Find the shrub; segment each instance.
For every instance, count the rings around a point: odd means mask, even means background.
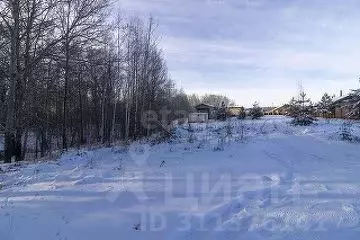
[[[313,117],[308,115],[304,115],[306,116],[295,116],[291,123],[294,125],[301,126],[307,126],[313,124],[316,120],[317,119]]]
[[[341,140],[346,141],[354,141],[355,139],[354,135],[353,134],[353,126],[351,122],[352,121],[347,121],[343,123],[340,128],[340,134]]]

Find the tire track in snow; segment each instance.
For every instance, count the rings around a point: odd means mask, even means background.
[[[282,198],[275,204],[271,201],[273,200],[272,191],[274,186],[268,186],[262,189],[251,191],[246,191],[233,200],[220,205],[205,213],[200,221],[195,215],[191,223],[192,228],[188,232],[176,237],[168,238],[171,239],[184,239],[188,240],[203,239],[229,239],[234,239],[232,235],[236,235],[237,239],[241,235],[248,234],[249,232],[256,224],[258,220],[257,218],[264,215],[265,209],[271,206],[275,208],[280,208],[288,205],[292,203],[291,200],[286,197],[286,189],[283,190],[283,194],[276,197]],[[256,239],[262,235],[256,231],[251,233]],[[201,224],[202,228],[198,228]]]

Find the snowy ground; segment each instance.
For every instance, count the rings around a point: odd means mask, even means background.
[[[148,239],[296,239],[360,239],[360,144],[345,142],[339,139],[339,129],[343,121],[319,121],[317,125],[309,127],[293,127],[288,124],[289,119],[282,117],[268,117],[257,121],[243,121],[233,120],[229,122],[193,125],[189,130],[187,125],[179,127],[172,141],[152,146],[145,143],[139,143],[126,147],[71,152],[52,162],[22,165],[0,165],[0,240],[49,240]],[[354,124],[354,134],[360,132],[358,126]]]

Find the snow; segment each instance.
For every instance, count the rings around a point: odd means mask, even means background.
[[[358,239],[360,222],[360,153],[358,144],[341,141],[339,135],[343,120],[321,120],[314,126],[292,127],[286,117],[266,117],[260,120],[235,120],[202,124],[193,124],[189,132],[188,125],[178,126],[173,139],[166,143],[150,145],[148,141],[140,141],[129,146],[73,151],[65,154],[55,161],[19,165],[9,164],[0,165],[0,240],[45,239],[49,240],[148,239],[251,239]],[[360,133],[356,122],[352,128],[355,135]]]

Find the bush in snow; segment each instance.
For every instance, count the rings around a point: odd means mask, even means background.
[[[176,129],[171,129],[168,131],[164,131],[154,134],[151,135],[151,136],[144,139],[142,139],[146,142],[150,143],[151,145],[155,145],[163,143],[168,142],[176,141]]]
[[[90,169],[94,169],[96,164],[95,163],[94,159],[91,155],[90,160],[89,158],[85,166],[85,167]]]
[[[240,120],[242,120],[246,118],[246,114],[245,110],[241,111],[240,111],[239,115],[236,117]]]
[[[188,143],[194,143],[196,140],[196,138],[194,134],[192,132],[189,136],[188,141]]]
[[[114,147],[112,147],[111,152],[113,153],[120,154],[124,154],[128,152],[130,144],[128,142],[124,142],[126,143],[123,143],[123,145]]]
[[[195,131],[192,125],[190,124],[192,123],[188,123],[188,126],[187,131],[190,133],[196,132]]]
[[[346,121],[348,122],[345,122],[341,125],[340,130],[340,135],[342,140],[351,141],[352,141],[353,135],[352,125],[350,121]]]
[[[261,118],[264,114],[260,106],[259,107],[259,103],[255,102],[253,105],[253,107],[250,111],[250,115],[252,119],[257,119]]]
[[[225,140],[225,136],[220,136],[220,138],[218,140],[217,145],[212,149],[215,151],[224,151]]]
[[[189,134],[188,139],[188,143],[194,143],[196,139],[194,132],[195,132],[195,131],[191,124],[189,122],[188,130]]]
[[[141,231],[141,225],[139,222],[137,225],[136,223],[133,227],[133,229],[137,231]]]
[[[356,142],[360,142],[360,138],[354,135],[353,128],[353,123],[350,121],[346,121],[341,125],[340,130],[340,134],[341,140],[345,141]]]
[[[246,137],[246,126],[244,122],[242,120],[241,122],[238,126],[237,128],[237,132],[238,136],[236,137],[236,141],[240,142],[244,142]]]
[[[267,125],[267,121],[265,121],[260,125],[259,132],[260,130],[260,134],[267,135],[265,134],[269,134],[269,129]]]
[[[226,142],[230,142],[233,137],[234,127],[231,121],[228,121],[224,126],[215,130],[214,133],[216,133],[218,137],[217,140],[215,147],[212,149],[215,151],[222,151],[224,150],[224,146]]]
[[[233,128],[233,127],[230,121],[228,121],[225,127],[226,135],[226,137],[230,137],[232,136]]]
[[[292,124],[294,125],[303,126],[307,126],[313,124],[316,119],[311,116],[307,116],[309,115],[305,116],[297,116],[293,119]]]

